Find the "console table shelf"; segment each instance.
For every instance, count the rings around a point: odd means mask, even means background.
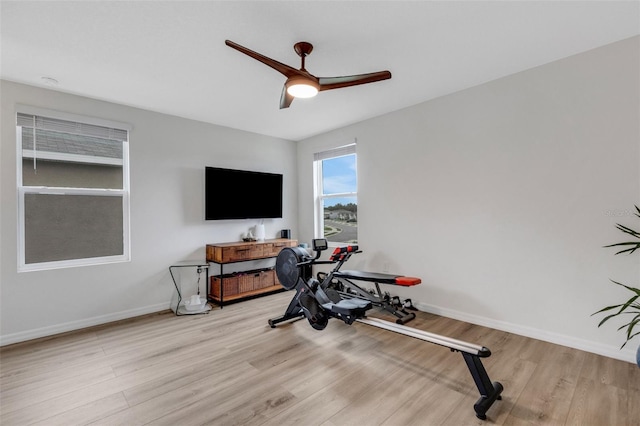
[[[224,296],[224,300],[228,302],[261,295],[268,294],[279,291],[284,290],[284,288],[279,284],[273,286],[255,290],[244,292],[240,294],[232,295],[228,295]],[[222,301],[218,298],[211,298],[217,302]]]
[[[225,275],[224,270],[225,265],[250,261],[275,258],[283,248],[297,246],[297,240],[285,239],[271,239],[258,242],[235,242],[206,245],[206,261],[220,265],[220,275],[211,275],[209,285],[208,298],[222,307],[225,301],[232,301],[275,292],[284,289],[278,281],[273,267],[259,270],[247,271]]]

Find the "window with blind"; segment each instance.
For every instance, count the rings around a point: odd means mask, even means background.
[[[340,243],[357,243],[358,235],[357,186],[357,171],[356,144],[351,144],[342,147],[314,154],[315,196],[315,233],[317,238],[326,238],[329,242]]]
[[[129,239],[129,198],[128,125],[104,120],[21,106],[17,115],[18,173],[19,271],[26,271],[125,261],[130,260]]]

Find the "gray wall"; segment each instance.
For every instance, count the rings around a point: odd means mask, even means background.
[[[280,173],[284,173],[284,218],[265,221],[267,237],[275,237],[281,228],[290,228],[297,236],[297,179],[296,146],[294,142],[236,130],[29,86],[2,81],[0,173],[1,203],[0,226],[1,239],[0,252],[0,343],[5,344],[168,308],[175,299],[175,290],[168,271],[169,264],[186,259],[204,259],[205,244],[215,242],[236,241],[258,221],[231,221],[207,222],[203,220],[204,169],[205,165]],[[17,273],[17,218],[15,104],[23,104],[133,124],[130,136],[131,226],[131,262],[45,271]],[[197,277],[194,271],[185,270],[178,274],[187,292],[194,292]]]
[[[285,226],[304,242],[313,238],[312,153],[358,140],[360,245],[365,252],[350,261],[349,269],[386,270],[422,277],[423,285],[395,293],[412,298],[422,309],[631,361],[638,341],[619,352],[623,337],[612,325],[599,329],[590,314],[604,305],[619,302],[626,294],[609,283],[609,278],[638,285],[640,268],[637,258],[617,257],[602,246],[622,239],[614,223],[638,224],[630,214],[634,203],[640,205],[639,38],[636,37],[303,141],[297,146],[291,142],[27,86],[2,81],[0,254],[1,330],[2,344],[167,308],[174,292],[166,267],[179,259],[201,258],[206,242],[235,240],[254,223],[230,221],[206,224],[202,219],[203,167],[211,165],[285,173],[285,218],[266,223],[269,237]],[[15,102],[131,123],[131,189],[132,261],[128,263],[17,274],[14,106]],[[184,274],[184,283],[195,282],[195,276]]]
[[[417,301],[419,308],[464,320],[632,361],[640,339],[636,338],[622,353],[618,349],[625,339],[613,324],[597,329],[599,319],[589,315],[604,306],[626,300],[630,295],[610,283],[609,278],[639,286],[640,264],[637,257],[614,256],[614,250],[601,248],[624,238],[615,228],[615,222],[638,226],[640,221],[631,214],[634,204],[640,205],[640,45],[638,36],[402,110],[302,141],[298,149],[300,230],[303,241],[313,237],[312,154],[357,139],[359,196],[359,245],[365,252],[351,259],[348,269],[384,270],[421,277],[424,284],[410,289],[387,289]]]

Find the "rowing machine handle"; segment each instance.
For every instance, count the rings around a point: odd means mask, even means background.
[[[330,261],[335,262],[343,260],[346,257],[356,253],[360,253],[358,245],[347,245],[349,246],[336,247],[329,259]]]

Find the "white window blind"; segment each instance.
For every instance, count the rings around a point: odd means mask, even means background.
[[[356,143],[321,152],[314,153],[314,161],[318,161],[332,158],[344,156],[356,153]]]
[[[46,130],[82,136],[87,136],[120,141],[128,141],[128,130],[102,126],[47,117],[34,115],[35,114],[17,113],[17,126]]]
[[[19,199],[19,254],[18,271],[26,271],[125,261],[129,261],[129,174],[128,147],[129,125],[95,118],[27,107],[19,107],[16,117],[16,129],[18,152],[17,176]]]

